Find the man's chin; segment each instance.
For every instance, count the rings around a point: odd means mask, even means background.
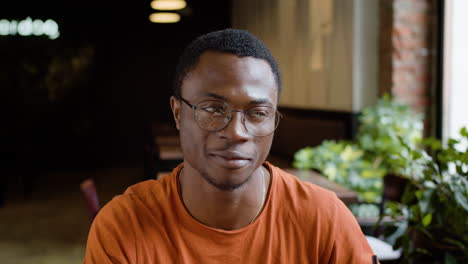
[[[239,183],[229,182],[219,182],[215,180],[208,176],[207,177],[203,176],[207,182],[216,188],[223,191],[233,191],[238,189],[245,185],[250,179],[252,176],[250,175],[243,181]]]
[[[251,174],[246,177],[245,178],[239,175],[232,175],[233,172],[231,172],[227,171],[223,173],[230,174],[231,174],[233,178],[229,179],[225,179],[223,176],[222,179],[217,179],[207,174],[203,173],[202,176],[209,184],[220,190],[227,191],[233,191],[240,188],[246,184],[250,179],[251,178]],[[219,171],[216,175],[220,175]],[[222,175],[225,176],[227,175]]]

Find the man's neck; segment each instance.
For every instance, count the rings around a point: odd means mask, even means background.
[[[249,224],[257,217],[265,202],[270,181],[270,175],[267,169],[261,166],[253,172],[251,179],[235,190],[222,190],[207,181],[194,169],[186,163],[179,176],[179,181],[182,199],[185,206],[191,215],[200,222],[211,227],[220,229],[229,230],[239,229]]]

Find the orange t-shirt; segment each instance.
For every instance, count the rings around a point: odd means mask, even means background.
[[[199,222],[191,216],[184,206],[178,189],[177,176],[183,164],[179,165],[171,174],[159,180],[149,180],[130,187],[123,195],[119,195],[103,207],[93,222],[89,235],[84,263],[243,263],[336,263],[357,264],[372,263],[372,251],[354,217],[343,203],[338,199],[334,193],[312,184],[301,181],[296,177],[287,173],[265,161],[265,166],[269,169],[272,176],[271,185],[265,205],[257,219],[247,226],[237,230],[228,231],[209,227]]]

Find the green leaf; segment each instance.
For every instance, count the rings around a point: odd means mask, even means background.
[[[426,226],[427,228],[428,224],[429,226],[432,220],[432,214],[428,214],[422,219],[422,223],[425,228]]]
[[[424,187],[432,189],[435,189],[436,187],[435,183],[431,181],[427,180],[428,181],[424,181]]]
[[[350,161],[355,160],[361,157],[363,153],[362,151],[353,149],[354,148],[350,145],[348,145],[340,155],[341,159],[346,162]]]
[[[373,192],[368,191],[363,193],[363,197],[365,200],[365,201],[369,202],[373,202],[375,200],[376,194],[377,193]]]
[[[427,189],[422,192],[422,196],[423,197],[419,198],[419,206],[421,210],[422,213],[427,213],[429,210],[430,209],[432,196],[434,192],[434,189]],[[417,193],[419,192],[418,190]]]
[[[428,229],[416,226],[415,225],[415,230],[417,230],[424,234],[426,237],[432,240],[434,240],[434,236],[428,231]]]
[[[465,196],[460,192],[456,192],[454,196],[456,201],[464,210],[468,211],[468,204],[467,197]]]
[[[415,194],[416,193],[412,191],[407,187],[404,192],[401,199],[402,203],[407,205],[411,203],[410,202],[414,200]]]
[[[373,178],[375,178],[376,173],[372,170],[364,170],[361,172],[361,176],[366,179]]]
[[[416,159],[420,159],[422,156],[422,154],[418,151],[413,151],[411,152],[412,158],[416,160]]]
[[[397,229],[390,235],[386,238],[387,242],[395,246],[397,245],[396,242],[401,236],[403,240],[405,237],[404,235],[408,228],[408,223],[406,222],[399,222],[395,225],[397,225]]]
[[[429,138],[424,139],[422,143],[423,143],[423,145],[429,146],[432,150],[436,151],[441,149],[442,147],[442,146],[441,142],[437,139],[433,137],[429,137]]]
[[[451,138],[449,138],[447,144],[451,147],[452,147],[457,144],[459,143],[459,141]]]
[[[328,166],[330,167],[326,167],[323,172],[331,181],[335,181],[335,180],[337,176],[337,171],[336,167],[334,167]]]
[[[460,129],[460,134],[464,137],[468,138],[468,131],[467,127],[464,127]]]
[[[446,252],[445,255],[444,260],[444,264],[457,264],[457,262],[455,258],[456,257],[453,257],[450,253]]]
[[[431,254],[427,249],[421,248],[415,248],[415,252],[416,252],[423,255],[431,255]]]
[[[465,249],[465,244],[464,246],[463,242],[457,241],[453,239],[449,238],[444,238],[442,241],[456,246],[463,250]]]
[[[399,210],[399,204],[393,201],[390,201],[386,203],[386,208],[390,208],[388,209],[394,212],[400,211]]]
[[[422,199],[423,191],[424,190],[419,190],[414,193],[418,200],[421,200]]]

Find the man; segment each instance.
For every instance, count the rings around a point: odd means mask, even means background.
[[[179,131],[184,160],[171,174],[159,180],[149,180],[131,187],[122,195],[116,197],[103,208],[93,223],[88,240],[85,263],[360,263],[371,263],[373,253],[353,216],[335,194],[312,184],[302,182],[265,161],[271,147],[274,131],[278,124],[280,115],[276,108],[281,88],[281,79],[277,63],[265,45],[255,37],[246,31],[226,29],[201,36],[189,45],[182,54],[177,71],[174,94],[170,101],[176,125]]]

